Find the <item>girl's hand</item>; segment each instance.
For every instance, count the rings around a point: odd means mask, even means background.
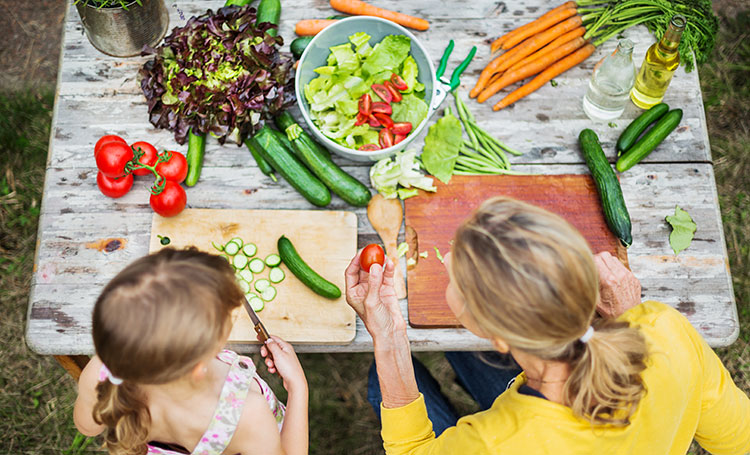
[[[376,263],[371,266],[369,273],[361,269],[360,259],[361,249],[352,260],[345,273],[346,289],[346,300],[363,321],[368,331],[373,338],[384,339],[395,333],[404,331],[406,327],[394,286],[394,280],[395,264],[386,256],[385,268]]]
[[[260,352],[270,373],[277,373],[282,377],[284,388],[288,391],[297,390],[299,391],[307,389],[307,383],[304,372],[300,364],[297,356],[291,344],[276,336],[272,335],[265,345],[261,346]],[[268,355],[270,350],[271,357]]]
[[[594,255],[594,261],[599,273],[600,289],[600,300],[597,305],[597,311],[601,316],[609,318],[617,318],[629,309],[641,303],[641,284],[634,274],[624,266],[620,260],[614,257],[608,252],[602,252]]]

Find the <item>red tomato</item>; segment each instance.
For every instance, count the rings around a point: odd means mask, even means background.
[[[394,73],[390,76],[390,81],[397,90],[403,91],[408,89],[408,86],[404,79],[398,75]]]
[[[385,254],[383,248],[376,244],[370,244],[365,247],[362,252],[360,256],[360,266],[364,271],[369,272],[370,268],[372,264],[377,263],[383,266],[385,262]]]
[[[126,143],[114,142],[110,142],[103,145],[96,156],[96,163],[99,170],[108,177],[115,178],[125,175],[125,165],[134,158],[133,150]]]
[[[381,84],[374,84],[370,87],[376,95],[385,102],[389,103],[393,100],[393,96],[391,92],[387,89],[385,85]]]
[[[364,124],[368,122],[368,116],[364,116],[360,113],[358,113],[356,117],[355,126],[359,126]]]
[[[374,144],[366,144],[361,146],[357,149],[360,151],[375,151],[380,150],[380,147],[378,145]]]
[[[104,135],[97,141],[95,145],[94,155],[95,159],[102,146],[108,143],[113,142],[119,142],[124,144],[128,144],[125,140],[120,137],[116,135]]]
[[[139,159],[139,163],[151,166],[153,166],[156,162],[158,155],[157,149],[149,143],[144,141],[141,141],[134,143],[130,146],[134,151],[139,149],[144,152],[143,156]],[[133,174],[141,176],[151,174],[151,171],[148,169],[137,169],[133,171]]]
[[[408,135],[396,134],[395,133],[394,140],[394,144],[397,144],[404,140],[407,136]]]
[[[169,160],[165,162],[161,162],[156,165],[156,171],[167,180],[178,183],[182,183],[187,176],[188,168],[186,159],[184,155],[175,151],[171,151],[171,156]]]
[[[369,126],[375,128],[382,126],[376,118],[375,118],[372,113],[370,116],[369,114],[367,121]]]
[[[156,213],[164,217],[170,217],[179,214],[185,207],[187,198],[184,189],[177,183],[166,179],[164,189],[157,195],[151,194],[149,202],[152,208]]]
[[[394,139],[395,139],[393,134],[390,130],[386,129],[381,129],[379,135],[379,144],[383,149],[388,148],[394,145]]]
[[[407,135],[411,132],[412,128],[412,124],[409,122],[398,122],[393,124],[392,130],[394,134],[401,135]]]
[[[390,116],[385,114],[377,113],[373,113],[372,115],[381,125],[387,129],[389,129],[393,127],[394,123]]]
[[[372,109],[371,109],[373,113],[380,113],[388,115],[392,115],[392,108],[389,104],[382,102],[374,102],[376,103],[372,103]]]
[[[133,183],[133,174],[128,174],[123,177],[113,179],[108,177],[99,171],[97,175],[97,184],[102,194],[111,198],[118,198],[127,194],[132,187]]]
[[[359,109],[359,113],[364,116],[368,116],[371,112],[372,104],[372,99],[369,94],[365,93],[367,94],[362,95],[359,101],[358,107]]]
[[[390,93],[392,98],[392,102],[399,102],[402,100],[403,96],[395,86],[389,80],[385,80],[383,84]]]

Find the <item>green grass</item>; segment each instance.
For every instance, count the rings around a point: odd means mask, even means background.
[[[0,256],[0,301],[3,316],[0,320],[0,341],[4,347],[0,362],[0,453],[27,454],[66,453],[70,454],[103,453],[97,440],[87,440],[78,436],[72,422],[72,404],[75,398],[75,384],[52,358],[34,355],[22,341],[35,244],[36,231],[51,117],[52,97],[51,92],[26,92],[0,93]],[[750,66],[750,16],[746,12],[731,20],[724,20],[712,61],[699,69],[724,225],[741,326],[741,337],[733,346],[717,351],[741,388],[750,393],[750,119],[750,86],[746,79]],[[366,399],[366,376],[373,354],[308,354],[300,356],[310,383],[311,399],[311,454],[382,454],[379,426]],[[468,414],[478,409],[453,381],[453,373],[440,353],[418,354],[436,376],[461,413]],[[264,375],[277,392],[283,390],[278,380]],[[705,453],[695,446],[690,453]]]

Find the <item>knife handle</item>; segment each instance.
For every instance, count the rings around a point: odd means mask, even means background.
[[[259,339],[262,343],[265,343],[270,337],[270,336],[266,329],[263,325],[262,323],[259,323],[254,326],[254,328]]]

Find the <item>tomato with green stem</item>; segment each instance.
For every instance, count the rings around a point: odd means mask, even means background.
[[[96,156],[96,161],[97,167],[102,173],[108,177],[113,178],[121,177],[127,173],[126,168],[127,164],[134,158],[134,153],[130,146],[125,143],[117,142],[110,142],[103,145]]]
[[[138,163],[149,166],[154,166],[158,158],[158,152],[156,148],[148,142],[143,141],[139,141],[132,144],[131,147],[136,155],[139,150],[143,153],[138,160]],[[152,174],[151,169],[146,168],[133,169],[133,174],[140,176]]]
[[[130,173],[118,178],[110,178],[108,177],[100,171],[97,173],[97,185],[102,194],[111,198],[118,198],[123,196],[129,192],[133,185],[133,175]]]
[[[385,254],[383,249],[380,245],[376,244],[368,244],[362,251],[360,255],[360,266],[364,271],[369,272],[372,265],[376,263],[383,266],[385,262]]]
[[[173,151],[163,152],[162,156],[167,153],[166,160],[162,159],[155,167],[157,173],[163,176],[166,180],[181,183],[185,180],[188,170],[187,161],[184,155],[179,152]]]
[[[186,205],[187,196],[185,191],[178,183],[165,179],[163,188],[155,195],[152,191],[149,202],[153,210],[158,214],[164,217],[171,217],[180,213]]]

